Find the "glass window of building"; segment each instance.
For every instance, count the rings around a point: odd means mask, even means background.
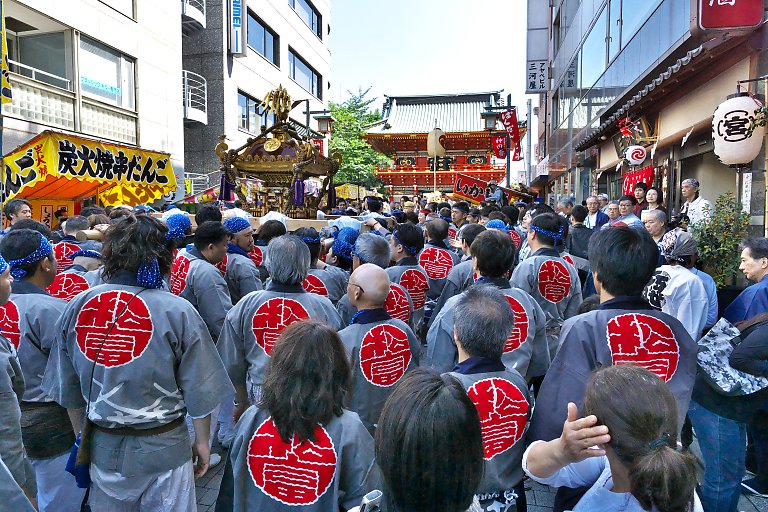
[[[249,11],[248,16],[247,39],[248,46],[277,66],[279,66],[279,37],[262,21]]]
[[[322,17],[314,6],[307,0],[288,0],[289,4],[310,29],[322,40]]]
[[[134,19],[134,0],[99,0],[103,3],[109,6],[128,17]]]
[[[73,90],[72,77],[72,67],[71,32],[54,32],[44,34],[24,36],[20,36],[14,39],[9,38],[9,48],[10,58],[19,62],[18,66],[10,62],[11,71],[41,82],[68,90]]]
[[[291,49],[289,49],[289,76],[306,90],[318,98],[322,100],[322,77],[305,61]]]
[[[588,89],[592,87],[606,69],[606,27],[607,9],[604,8],[598,17],[596,22],[584,42],[582,50],[582,84],[584,89]]]
[[[626,45],[632,37],[648,19],[655,10],[661,4],[662,0],[622,0],[622,47]]]
[[[254,98],[238,90],[239,128],[247,132],[254,134],[259,134],[262,125],[269,127],[275,123],[274,113],[267,113],[260,106],[261,101]]]
[[[610,0],[609,7],[609,15],[608,38],[609,54],[608,59],[611,60],[616,56],[621,48],[621,30],[622,26],[621,19],[621,0]]]
[[[80,84],[83,96],[92,98],[130,110],[135,110],[134,71],[134,61],[118,52],[100,43],[85,36],[81,36],[80,43],[79,63],[80,73]]]

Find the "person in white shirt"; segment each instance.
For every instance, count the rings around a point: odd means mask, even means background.
[[[711,202],[701,197],[700,196],[700,184],[698,180],[692,178],[683,180],[681,186],[682,197],[686,200],[681,207],[680,215],[687,215],[690,220],[690,224],[694,224],[699,221],[708,219],[713,212],[713,208]]]

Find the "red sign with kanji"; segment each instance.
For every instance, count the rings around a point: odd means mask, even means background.
[[[699,24],[701,29],[719,29],[755,27],[761,23],[763,18],[763,0],[699,0]]]
[[[505,159],[507,156],[507,135],[494,135],[491,137],[492,141],[492,145],[495,157],[501,159]]]
[[[637,171],[626,173],[623,178],[622,194],[626,195],[633,195],[634,186],[638,183],[642,182],[649,186],[653,185],[654,179],[654,167],[651,164]]]

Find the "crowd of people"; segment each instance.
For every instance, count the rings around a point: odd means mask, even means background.
[[[736,512],[747,465],[756,476],[743,483],[749,493],[768,493],[768,387],[749,395],[722,395],[697,367],[698,342],[723,317],[741,335],[728,364],[753,377],[768,378],[768,239],[745,240],[739,269],[753,282],[720,316],[715,281],[697,267],[697,245],[687,225],[706,219],[712,205],[700,197],[697,180],[683,181],[681,213],[668,216],[661,190],[641,183],[616,201],[600,194],[580,204],[506,203],[497,193],[475,208],[462,201],[432,202],[418,197],[343,199],[317,213],[328,225],[288,230],[288,220],[276,211],[254,223],[241,204],[202,204],[193,217],[171,206],[154,215],[145,208],[86,208],[51,228],[31,218],[29,202],[11,199],[3,210],[11,225],[0,236],[0,498],[9,511],[195,511],[195,481],[217,464],[225,465],[216,511],[344,510],[425,511],[526,511],[526,479],[559,488],[554,510],[599,511]],[[692,434],[698,441],[704,472],[697,476]],[[226,448],[224,460],[210,449],[215,442]]]

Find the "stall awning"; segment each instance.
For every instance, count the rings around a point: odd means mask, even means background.
[[[77,200],[98,194],[100,202],[106,206],[121,204],[132,206],[150,203],[177,189],[169,153],[150,151],[52,131],[44,131],[4,156],[4,169],[2,183],[2,204],[15,197],[33,199],[43,198]]]

